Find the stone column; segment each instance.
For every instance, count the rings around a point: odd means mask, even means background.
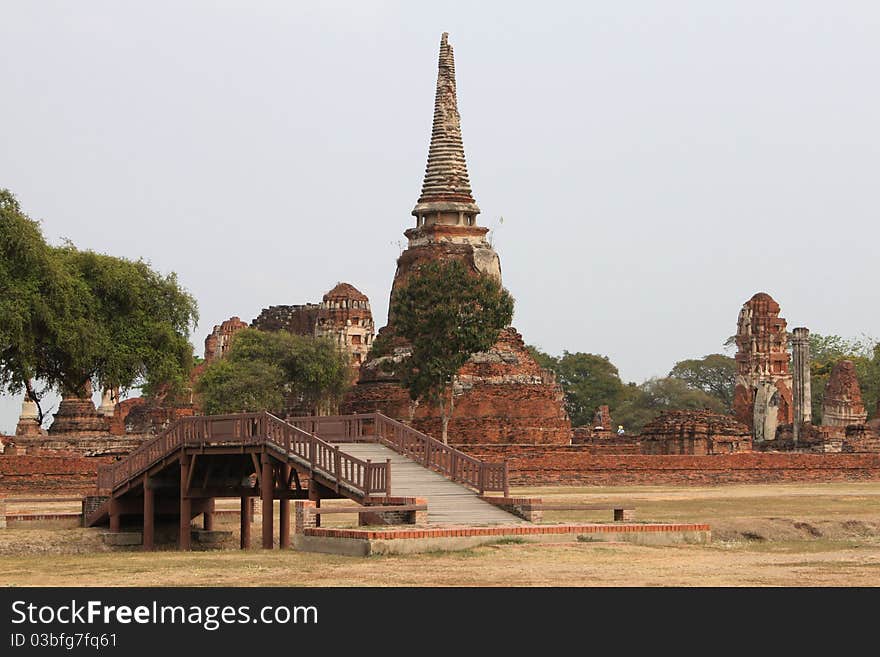
[[[811,395],[809,331],[806,327],[798,327],[793,330],[792,346],[793,368],[793,435],[795,444],[799,442],[802,424],[811,422]]]

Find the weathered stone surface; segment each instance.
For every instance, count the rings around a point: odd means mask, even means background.
[[[349,354],[352,368],[352,380],[356,380],[358,368],[365,361],[372,346],[375,330],[368,297],[347,282],[338,284],[323,297],[318,314],[314,333],[316,337],[327,337],[334,341],[341,350]]]
[[[48,432],[51,435],[74,433],[85,435],[90,433],[99,434],[107,433],[109,428],[107,418],[99,414],[91,398],[91,386],[87,386],[87,396],[79,397],[67,393],[63,395]]]
[[[134,403],[134,399],[125,401],[132,402],[124,418],[125,434],[157,434],[163,431],[180,418],[193,416],[195,412],[193,405],[178,405],[162,403],[147,399],[142,399],[140,403]]]
[[[209,334],[205,340],[205,362],[209,363],[224,356],[227,352],[230,346],[232,336],[239,331],[249,327],[247,323],[242,321],[239,317],[234,316],[218,325],[215,325],[211,334]]]
[[[809,341],[809,330],[803,326],[793,329],[792,348],[793,380],[793,440],[798,443],[802,425],[812,423],[811,374],[810,369],[811,363]]]
[[[464,153],[457,99],[453,48],[448,42],[448,34],[443,32],[440,45],[433,125],[425,176],[420,197],[413,211],[415,217],[426,217],[429,222],[435,218],[434,213],[438,211],[453,213],[461,212],[466,214],[471,222],[479,210],[472,195]]]
[[[790,372],[785,319],[779,317],[780,307],[768,294],[762,292],[756,294],[743,305],[739,315],[736,339],[738,350],[735,358],[738,368],[734,396],[734,413],[741,422],[752,428],[755,441],[774,440],[778,425],[791,423],[793,418],[792,401],[792,377]]]
[[[277,305],[266,308],[252,321],[252,327],[264,331],[274,331],[285,330],[300,335],[314,335],[321,304],[308,303],[297,305]]]
[[[610,413],[609,406],[605,405],[599,406],[594,416],[593,430],[611,431],[614,430],[613,422]]]
[[[860,425],[865,423],[867,416],[853,362],[849,360],[844,360],[837,363],[833,368],[824,392],[822,425],[844,427],[850,425]]]
[[[833,427],[821,426],[805,423],[799,427],[799,436],[796,443],[794,439],[793,424],[780,425],[777,429],[776,439],[772,441],[766,441],[759,443],[755,443],[753,448],[757,451],[798,451],[806,453],[837,453],[842,451],[845,434],[843,427]]]
[[[706,410],[676,410],[663,412],[646,426],[640,436],[643,454],[691,454],[695,455],[726,454],[751,450],[752,442],[751,432],[748,427],[731,416],[721,414]]]

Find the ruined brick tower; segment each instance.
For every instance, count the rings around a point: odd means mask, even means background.
[[[473,197],[465,159],[457,101],[453,51],[445,32],[441,38],[433,124],[427,163],[421,194],[413,210],[415,226],[405,231],[409,247],[399,256],[390,298],[422,263],[456,258],[472,270],[501,280],[500,259],[486,238],[488,228],[477,225],[478,207]],[[562,390],[551,373],[541,368],[526,350],[521,336],[509,326],[488,352],[473,355],[456,376],[454,383],[455,405],[449,425],[450,443],[548,443],[567,444],[570,440],[570,421],[564,409]],[[343,404],[342,412],[367,412],[379,410],[392,417],[411,422],[418,428],[431,434],[440,435],[439,411],[422,404],[417,407],[411,404],[408,393],[401,385],[395,368],[409,352],[409,346],[394,334],[395,316],[389,315],[388,325],[378,333],[386,347],[362,365],[358,382]]]
[[[341,350],[349,354],[355,372],[366,358],[372,345],[374,326],[368,297],[348,283],[340,282],[324,296],[317,315],[314,333],[316,337],[326,337],[332,339]]]
[[[849,360],[844,360],[835,364],[833,368],[824,392],[823,402],[822,425],[827,426],[845,427],[851,425],[860,425],[866,422],[867,414],[864,406],[860,387],[853,362]]]
[[[734,394],[734,413],[740,421],[753,429],[755,441],[775,440],[777,426],[791,423],[793,419],[792,402],[792,377],[789,365],[790,357],[787,347],[786,321],[779,317],[780,307],[768,294],[762,292],[756,294],[743,305],[739,315],[736,339],[738,350],[735,357],[738,369]]]
[[[231,340],[235,333],[243,329],[248,328],[248,324],[235,315],[229,319],[224,321],[219,325],[215,325],[211,334],[206,337],[204,351],[206,363],[210,363],[226,355],[231,345]]]

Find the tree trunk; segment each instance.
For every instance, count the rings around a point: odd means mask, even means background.
[[[26,379],[24,383],[25,383],[25,387],[27,396],[36,404],[38,411],[38,422],[41,427],[44,419],[44,414],[41,406],[39,397],[37,396],[29,379]]]
[[[451,383],[441,396],[440,399],[441,424],[442,428],[442,441],[444,444],[448,444],[448,427],[449,421],[454,411],[454,396],[453,387]],[[445,400],[443,395],[447,394],[447,390],[449,395],[448,406],[449,410],[447,414]]]
[[[441,418],[441,439],[444,444],[448,444],[448,436],[447,432],[448,424],[448,419],[445,408],[445,400],[443,394],[441,394],[439,400],[439,407]]]

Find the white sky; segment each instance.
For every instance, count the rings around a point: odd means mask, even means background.
[[[234,314],[249,322],[267,305],[316,301],[339,280],[349,281],[370,297],[378,326],[384,325],[396,258],[420,190],[429,140],[440,33],[447,30],[454,46],[465,149],[481,223],[493,228],[505,283],[517,301],[514,323],[527,340],[554,354],[564,349],[607,354],[628,381],[666,374],[677,360],[714,353],[734,330],[739,307],[761,289],[779,300],[790,327],[805,325],[820,333],[877,335],[878,166],[880,162],[880,5],[870,1],[466,2],[124,2],[3,0],[0,20],[0,184],[13,190],[53,243],[67,236],[78,246],[149,261],[162,272],[174,271],[199,301],[202,320],[192,339],[199,354],[210,327]],[[20,400],[0,398],[0,431],[13,431]]]

